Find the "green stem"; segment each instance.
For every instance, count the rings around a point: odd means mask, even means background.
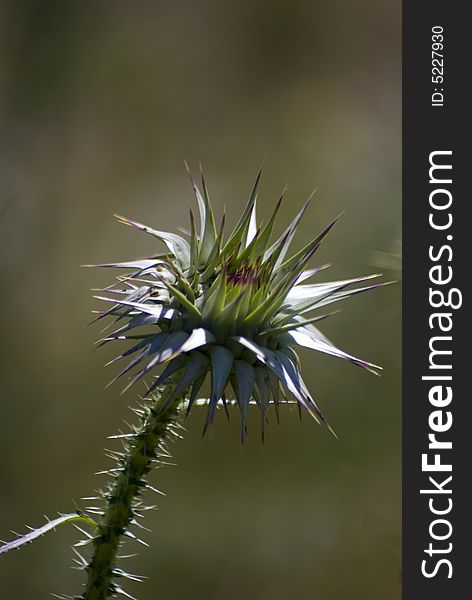
[[[143,490],[148,486],[144,478],[154,465],[159,464],[160,460],[159,456],[165,451],[165,443],[171,433],[179,412],[178,401],[174,401],[165,410],[161,408],[172,390],[172,386],[167,386],[163,392],[158,392],[151,406],[143,407],[140,424],[126,440],[125,450],[118,458],[119,465],[114,480],[103,497],[105,505],[97,533],[93,540],[93,556],[85,569],[87,573],[86,588],[81,600],[104,600],[119,590],[119,586],[113,581],[115,577],[127,576],[124,572],[116,569],[117,555],[123,536],[135,537],[129,531],[129,526],[133,524],[139,512],[139,498]]]

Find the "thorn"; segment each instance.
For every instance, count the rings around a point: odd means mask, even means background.
[[[182,431],[186,432],[188,431],[186,427],[184,427],[182,423],[178,422],[174,422],[172,425],[177,428],[182,430]]]
[[[165,493],[159,490],[150,484],[148,483],[144,483],[144,488],[149,490],[165,497],[166,495]]]
[[[123,570],[119,568],[117,568],[112,571],[113,576],[126,578],[131,580],[139,582],[143,582],[146,577],[128,573]]]
[[[104,512],[105,511],[101,510],[91,507],[86,507],[86,512],[90,514],[93,514],[99,516],[103,516]]]
[[[80,533],[84,535],[90,540],[94,539],[94,536],[79,526],[75,523],[73,523],[73,525]],[[84,544],[82,542],[78,542],[82,545]]]
[[[82,547],[88,545],[93,542],[93,539],[95,538],[90,538],[92,539],[81,540],[73,545],[73,547]]]
[[[122,468],[112,468],[114,469],[103,470],[95,473],[94,475],[107,475],[112,476],[116,474],[117,473],[122,472]]]
[[[326,421],[325,420],[325,424],[330,432],[337,441],[339,439],[336,433],[329,423]]]
[[[123,534],[123,535],[132,539],[138,542],[147,547],[149,547],[149,544],[139,538],[129,530],[126,530]]]
[[[131,600],[137,600],[136,598],[132,596],[122,588],[118,586],[115,583],[114,588],[114,592],[117,594],[121,594],[130,599]]]
[[[131,524],[149,533],[152,533],[152,530],[146,527],[140,523],[135,519],[134,518],[131,522]]]
[[[84,557],[73,547],[72,548],[73,552],[75,553],[78,559],[78,563],[82,565],[80,566],[87,567],[88,565],[88,563]]]

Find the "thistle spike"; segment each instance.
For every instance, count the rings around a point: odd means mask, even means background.
[[[303,281],[318,274],[327,266],[306,269],[309,262],[340,216],[336,217],[323,231],[303,248],[287,259],[287,253],[315,192],[311,194],[282,235],[273,243],[270,239],[285,188],[265,226],[258,224],[256,210],[261,171],[257,174],[244,211],[227,240],[223,241],[224,218],[218,231],[203,170],[200,164],[201,192],[186,162],[185,167],[196,197],[199,223],[190,211],[190,243],[175,234],[167,233],[117,215],[118,222],[151,235],[167,246],[167,252],[143,260],[104,264],[99,266],[125,268],[132,271],[119,279],[133,283],[133,288],[117,299],[100,297],[113,305],[98,315],[99,320],[111,314],[115,320],[127,319],[125,324],[99,343],[112,342],[118,339],[134,341],[134,345],[114,359],[119,362],[133,353],[133,358],[112,381],[134,371],[125,389],[162,365],[165,371],[149,386],[148,395],[170,378],[177,380],[176,394],[167,400],[171,404],[180,394],[188,395],[187,414],[192,408],[207,373],[216,376],[215,361],[221,362],[223,354],[232,357],[209,401],[205,431],[211,423],[219,402],[225,407],[232,381],[238,386],[236,370],[238,361],[268,365],[277,382],[261,390],[259,385],[238,398],[242,415],[242,438],[246,427],[246,408],[255,402],[264,416],[271,404],[280,405],[274,398],[280,386],[283,393],[293,395],[299,406],[317,418],[322,416],[307,396],[297,360],[293,362],[292,351],[300,345],[338,357],[377,373],[378,367],[340,350],[318,334],[313,324],[334,313],[300,318],[302,314],[375,288],[355,286],[366,278],[321,284],[302,285]],[[129,330],[149,316],[149,334],[131,336]],[[201,364],[200,370],[190,368],[193,357],[204,357],[208,365]],[[292,376],[288,376],[279,359],[293,366]],[[246,350],[233,341],[245,338]],[[132,438],[132,434],[120,434],[124,440]],[[273,349],[282,355],[271,359]],[[206,331],[204,339],[198,331]],[[183,341],[177,344],[179,334]]]

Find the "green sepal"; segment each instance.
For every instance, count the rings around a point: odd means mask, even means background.
[[[213,291],[210,287],[208,298],[202,310],[202,320],[204,324],[213,318],[223,310],[226,296],[226,268],[224,265],[220,276],[213,285]]]
[[[276,242],[265,252],[264,261],[267,261],[270,257],[272,261],[274,254],[276,258],[273,262],[273,268],[278,268],[282,262],[294,237],[300,222],[311,200],[312,196],[310,196],[292,222]]]
[[[247,432],[247,419],[249,404],[254,388],[255,376],[253,367],[243,360],[234,360],[234,365],[233,363],[235,385],[233,388],[236,394],[240,409],[241,421],[241,441],[244,442],[244,437]]]
[[[200,215],[200,234],[198,242],[198,260],[200,264],[205,264],[208,258],[217,236],[213,210],[210,204],[205,184],[203,187],[204,191],[203,197],[193,177],[187,164],[185,162],[186,169],[195,194]],[[203,173],[202,175],[202,181],[204,184]]]
[[[215,269],[220,261],[220,255],[222,239],[224,231],[225,221],[225,215],[223,215],[219,231],[217,238],[214,243],[213,247],[208,258],[204,264],[200,268],[204,270],[201,272],[200,279],[203,284],[208,281],[215,273]]]
[[[179,290],[170,284],[166,284],[167,289],[168,289],[170,294],[186,309],[192,318],[192,322],[199,322],[202,316],[200,312],[194,304]]]
[[[266,226],[262,230],[255,238],[254,242],[255,242],[251,252],[250,257],[253,262],[258,258],[263,259],[265,252],[270,241],[273,229],[283,198],[283,193],[276,205],[272,214]]]
[[[251,216],[256,198],[262,172],[262,167],[257,175],[252,189],[245,209],[242,215],[225,245],[222,250],[222,256],[225,256],[241,243],[247,232],[251,218]]]
[[[141,223],[127,219],[127,218],[117,214],[114,215],[120,223],[143,231],[155,237],[164,243],[175,256],[184,271],[188,269],[190,265],[190,247],[187,241],[179,235],[153,229]]]
[[[338,216],[315,238],[301,250],[289,259],[282,263],[275,274],[274,282],[278,283],[281,279],[285,278],[287,274],[292,272],[294,268],[300,273],[308,261],[313,255],[332,228],[340,217]]]

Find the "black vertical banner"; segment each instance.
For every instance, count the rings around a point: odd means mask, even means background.
[[[467,379],[472,376],[472,353],[468,342],[471,330],[467,317],[469,301],[466,277],[471,271],[472,224],[471,209],[472,154],[469,148],[471,131],[470,78],[471,41],[470,22],[466,16],[467,3],[411,0],[403,2],[403,173],[404,339],[403,356],[404,378],[403,401],[403,599],[410,600],[461,599],[472,596],[469,583],[472,576],[472,492],[469,483],[472,479],[472,398]]]

